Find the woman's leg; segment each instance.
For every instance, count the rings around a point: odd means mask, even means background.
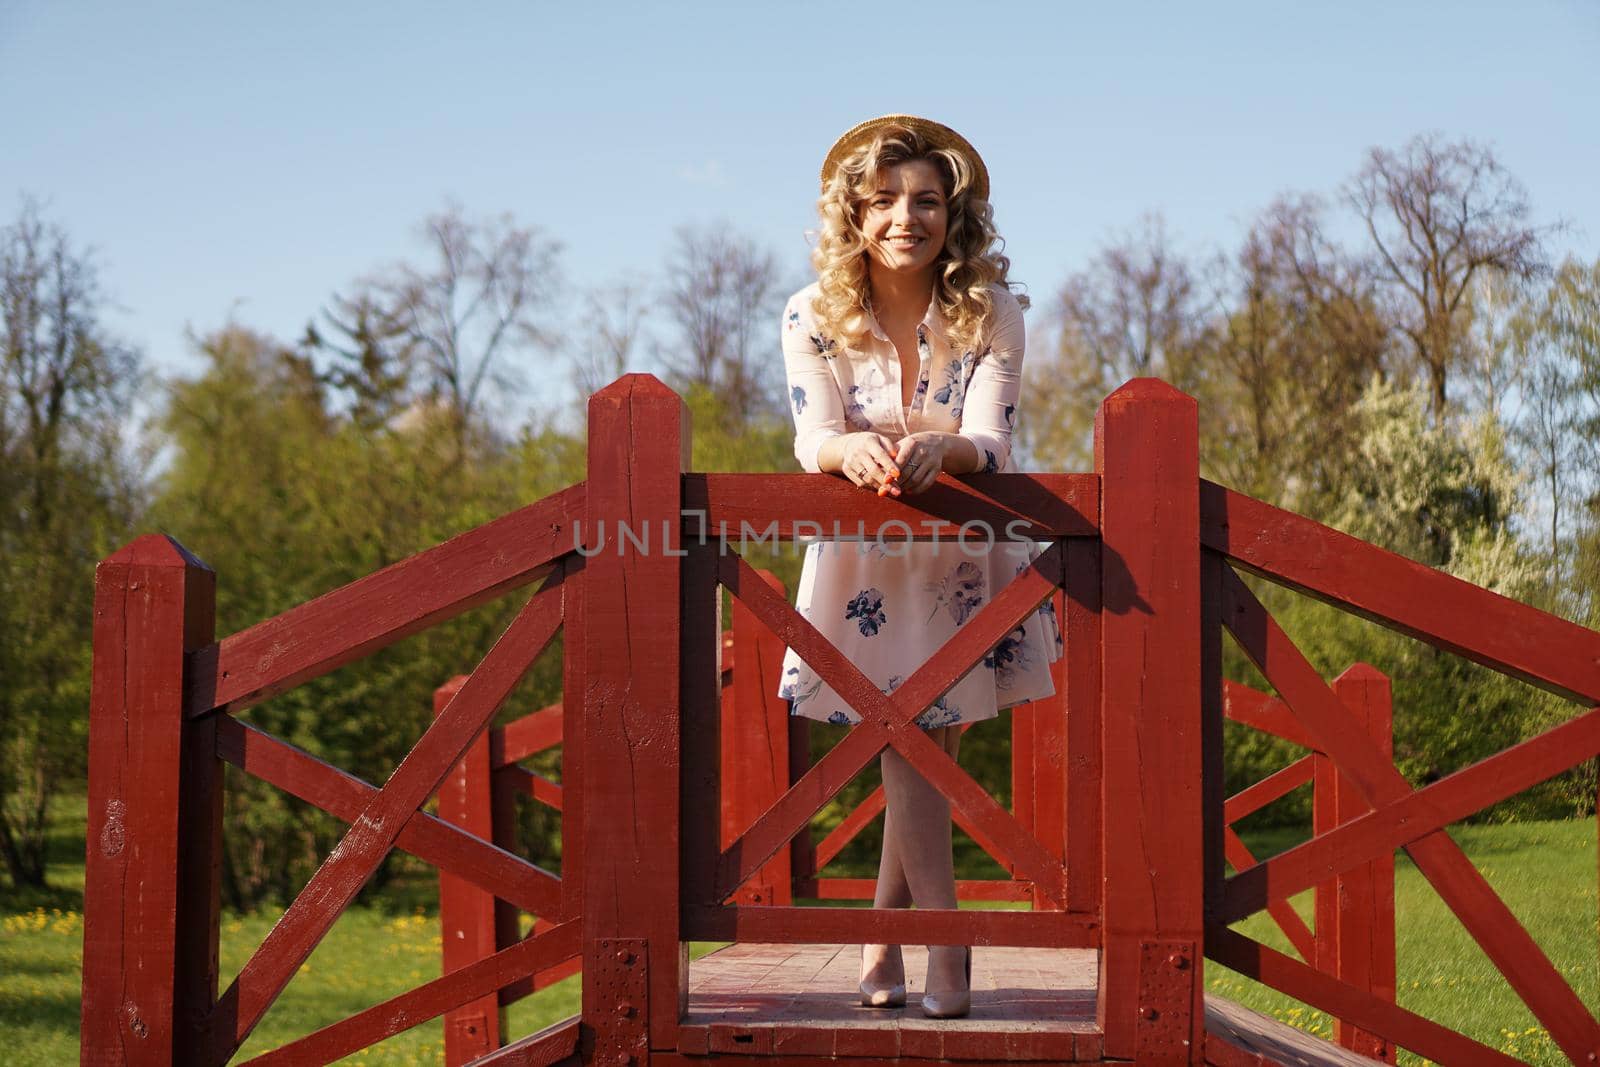
[[[952,832],[948,800],[923,778],[893,748],[885,751],[881,760],[887,804],[885,831],[885,866],[891,853],[899,862],[910,895],[918,908],[950,909],[956,906],[952,851]],[[936,946],[930,949],[927,990],[955,990],[965,988],[964,966],[965,952],[960,946]],[[930,731],[930,737],[954,758],[959,746],[959,726]]]
[[[905,876],[900,854],[895,812],[886,805],[883,841],[873,903],[874,908],[909,908],[913,902]],[[885,987],[903,984],[905,980],[903,958],[898,945],[866,944],[863,949],[861,982],[870,986]]]

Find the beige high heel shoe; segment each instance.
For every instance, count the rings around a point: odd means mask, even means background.
[[[922,997],[922,1009],[925,1016],[929,1018],[942,1019],[966,1017],[971,1011],[971,987],[972,949],[969,945],[965,949],[964,970],[967,988],[963,990],[928,992]]]
[[[861,1006],[882,1009],[902,1008],[907,1002],[907,992],[904,982],[890,986],[873,986],[864,981],[858,983]],[[863,965],[866,946],[862,945]],[[898,946],[894,946],[896,955],[900,954]],[[902,956],[901,967],[903,973],[904,965]]]

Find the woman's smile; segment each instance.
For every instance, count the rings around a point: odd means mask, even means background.
[[[861,207],[861,229],[868,242],[870,255],[881,266],[896,272],[917,273],[931,270],[941,251],[948,226],[948,205],[939,171],[928,160],[912,160],[884,169],[880,176],[878,187]]]

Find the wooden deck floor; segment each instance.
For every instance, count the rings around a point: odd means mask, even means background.
[[[859,972],[858,946],[739,943],[704,957],[691,964],[689,1008],[681,1029],[681,1053],[988,1060],[1036,1060],[1096,1062],[1101,1059],[1101,1036],[1095,1021],[1096,952],[1076,949],[979,948],[974,955],[972,1016],[959,1020],[928,1020],[918,1008],[927,953],[920,947],[905,948],[909,991],[907,1008],[887,1011],[860,1007],[853,995]],[[1208,1030],[1275,1063],[1352,1065],[1373,1063],[1219,998],[1208,998]]]

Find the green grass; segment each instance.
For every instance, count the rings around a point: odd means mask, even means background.
[[[0,888],[0,1042],[15,1063],[76,1063],[80,983],[83,814],[81,798],[61,806],[52,841],[51,893],[22,895]],[[1584,820],[1457,828],[1453,834],[1591,1008],[1600,1008],[1600,975],[1597,971],[1595,823]],[[253,1034],[239,1059],[270,1049],[413,987],[438,975],[439,941],[436,921],[426,906],[427,886],[418,885],[405,896],[407,912],[357,906],[340,919]],[[1397,863],[1399,1003],[1533,1064],[1568,1062],[1404,856]],[[1331,1033],[1330,1019],[1212,964],[1207,971],[1208,989],[1317,1033]],[[572,978],[510,1007],[508,1027],[512,1036],[528,1034],[578,1011],[579,983]],[[436,1019],[350,1058],[349,1062],[394,1064],[438,1063],[442,1052],[441,1025]],[[222,969],[230,978],[275,922],[277,913],[225,916],[222,934]],[[1266,916],[1256,916],[1236,928],[1286,951],[1287,944]],[[1270,855],[1293,841],[1284,834],[1259,834],[1248,839],[1258,855]],[[1309,919],[1310,893],[1294,901]]]

